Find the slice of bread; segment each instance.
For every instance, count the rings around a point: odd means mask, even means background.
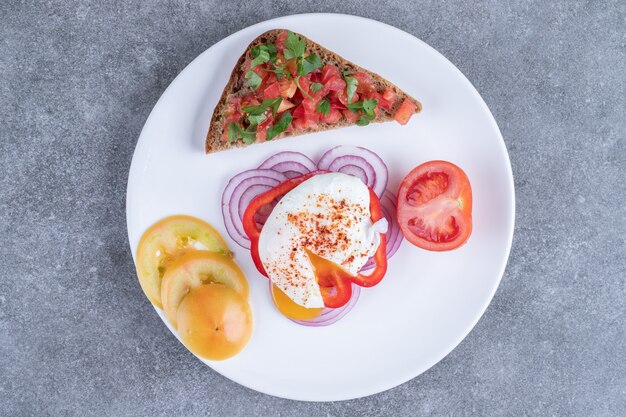
[[[240,140],[230,142],[224,139],[224,130],[228,128],[224,121],[224,110],[227,106],[228,100],[231,96],[241,96],[254,91],[246,85],[243,68],[246,58],[254,46],[265,44],[269,42],[274,42],[283,29],[275,29],[266,32],[254,39],[246,49],[235,65],[233,70],[213,113],[206,139],[206,153],[211,153],[236,147],[250,146]],[[298,34],[306,43],[306,52],[319,55],[324,64],[329,63],[338,67],[340,71],[363,72],[370,76],[373,84],[378,92],[388,89],[392,89],[398,97],[394,105],[390,110],[380,109],[373,122],[385,122],[393,120],[393,116],[404,99],[408,99],[416,105],[416,113],[421,111],[422,107],[421,103],[393,84],[379,75],[363,68],[353,63],[307,38],[302,35]],[[315,129],[311,129],[287,132],[277,136],[274,140],[285,137],[317,132],[353,125],[354,123],[342,117],[338,122],[331,124],[320,123]]]

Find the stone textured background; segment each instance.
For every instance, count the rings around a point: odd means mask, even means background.
[[[0,416],[73,415],[348,416],[488,416],[611,416],[626,415],[626,81],[626,2],[620,1],[587,2],[397,1],[387,7],[375,0],[315,1],[246,1],[236,4],[214,1],[88,1],[30,2],[0,1]],[[388,392],[358,400],[335,403],[300,403],[266,396],[230,382],[196,360],[175,340],[145,301],[136,279],[126,236],[125,189],[132,153],[143,123],[164,89],[191,60],[221,38],[256,22],[283,15],[326,11],[362,15],[394,25],[426,41],[457,65],[481,93],[499,123],[511,156],[517,195],[516,233],[509,264],[501,285],[484,317],[460,346],[425,374]]]

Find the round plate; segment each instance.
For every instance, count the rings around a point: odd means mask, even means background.
[[[242,353],[224,362],[204,362],[221,374],[245,386],[272,395],[296,400],[323,401],[344,400],[374,394],[398,385],[422,373],[446,356],[470,331],[486,309],[502,277],[511,245],[514,221],[514,193],[511,167],[505,145],[494,119],[481,97],[459,70],[430,46],[397,28],[359,17],[331,14],[311,14],[284,17],[256,24],[225,38],[201,54],[178,75],[156,104],[146,123],[137,144],[130,171],[127,193],[127,226],[133,257],[142,233],[152,224],[167,215],[182,214],[198,216],[216,227],[228,241],[250,282],[255,327],[253,337]],[[404,175],[420,163],[437,158],[450,161],[465,169],[473,188],[474,232],[465,247],[446,253],[426,252],[405,241],[390,262],[386,278],[377,287],[363,290],[359,302],[348,316],[331,326],[316,328],[298,326],[278,313],[271,302],[266,279],[255,270],[249,254],[228,238],[221,215],[221,194],[228,180],[240,171],[258,166],[263,160],[279,151],[296,150],[318,159],[325,150],[342,143],[367,147],[380,155],[390,168],[389,189],[396,191]],[[233,66],[249,42],[264,31],[281,27],[302,33],[357,64],[382,75],[421,101],[424,109],[404,127],[394,122],[347,128],[264,143],[246,148],[205,155],[204,142],[212,111],[228,79]],[[367,42],[356,42],[354,33],[367,34]],[[156,311],[174,334],[161,310]]]

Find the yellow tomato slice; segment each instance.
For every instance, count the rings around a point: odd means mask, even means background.
[[[241,351],[249,341],[252,333],[252,316],[248,302],[240,293],[222,284],[208,284],[192,289],[187,296],[183,299],[177,312],[178,332],[186,347],[197,355],[210,360],[223,360],[233,356]]]
[[[168,263],[186,251],[193,249],[203,249],[230,256],[230,251],[226,243],[219,233],[209,224],[192,216],[178,215],[165,218],[152,226],[144,233],[138,245],[136,261],[137,274],[143,291],[152,303],[161,308],[161,280]]]
[[[182,255],[168,265],[162,280],[161,289],[161,299],[164,311],[173,326],[177,328],[177,311],[182,301],[188,294],[193,289],[206,284],[222,284],[242,295],[244,299],[248,300],[249,288],[245,276],[237,264],[230,258],[214,252],[202,251],[191,251]]]
[[[272,284],[271,287],[271,294],[275,305],[282,314],[291,319],[298,320],[311,320],[319,316],[322,312],[324,308],[306,308],[296,303],[292,300],[280,289],[276,286]]]

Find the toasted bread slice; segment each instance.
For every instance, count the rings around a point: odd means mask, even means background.
[[[236,147],[242,147],[250,145],[240,140],[233,141],[225,140],[225,132],[228,128],[225,118],[225,111],[227,107],[229,98],[254,93],[253,89],[246,85],[247,81],[244,77],[244,64],[253,47],[275,42],[284,29],[274,29],[260,35],[251,42],[235,65],[230,77],[214,110],[206,139],[206,153],[211,153]],[[373,85],[379,93],[387,89],[393,90],[397,97],[391,108],[387,110],[379,108],[377,116],[371,122],[385,122],[393,120],[396,112],[406,98],[415,105],[415,113],[420,112],[422,107],[420,102],[384,78],[353,63],[333,52],[307,38],[302,35],[296,34],[306,41],[306,54],[318,54],[324,64],[333,64],[342,72],[362,72],[370,75]],[[352,125],[356,123],[343,117],[333,124],[319,123],[316,127],[303,130],[292,130],[279,135],[272,140],[275,140],[283,137],[294,136],[328,130]]]

